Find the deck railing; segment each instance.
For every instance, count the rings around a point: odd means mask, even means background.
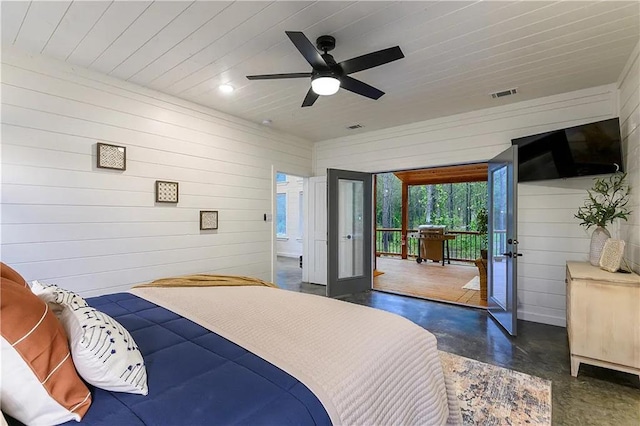
[[[448,233],[456,235],[455,239],[449,241],[449,247],[451,260],[464,261],[471,262],[480,257],[480,250],[482,247],[482,236],[476,231],[448,231]],[[401,237],[402,231],[400,228],[377,228],[376,237],[376,253],[386,255],[401,255],[402,251],[402,241]],[[415,257],[419,256],[419,239],[415,238],[406,238],[408,256]],[[410,229],[407,233],[418,232],[418,230]]]

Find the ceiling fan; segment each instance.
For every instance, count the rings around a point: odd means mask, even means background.
[[[328,35],[319,36],[316,41],[317,50],[306,36],[302,32],[286,31],[287,36],[312,67],[312,72],[296,73],[254,75],[246,76],[250,80],[261,80],[299,78],[311,78],[311,86],[303,102],[302,107],[312,106],[320,95],[331,95],[336,93],[340,87],[360,95],[376,100],[385,94],[382,91],[347,75],[382,65],[405,57],[398,46],[374,52],[337,63],[329,52],[335,48],[335,38]],[[321,55],[318,50],[323,51]]]

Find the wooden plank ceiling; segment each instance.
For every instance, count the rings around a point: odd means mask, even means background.
[[[315,142],[339,137],[616,82],[640,35],[640,1],[615,1],[185,1],[2,1],[0,19],[2,47],[12,46],[36,54],[41,54],[204,105],[258,123],[269,118],[273,127]],[[310,108],[300,108],[311,79],[249,81],[245,75],[310,71],[310,66],[285,35],[286,30],[303,31],[313,44],[318,36],[329,34],[336,38],[335,61],[343,60],[398,45],[406,55],[404,59],[357,73],[353,76],[387,93],[376,102],[342,89],[334,96],[323,96]],[[495,99],[489,93],[518,87],[518,94]],[[236,88],[230,95],[217,89],[222,82]],[[363,126],[355,131],[347,127],[355,124]]]
[[[404,183],[408,185],[423,185],[470,182],[486,181],[488,174],[488,163],[475,164],[452,166],[417,170],[413,170],[394,172],[395,176],[399,178]]]

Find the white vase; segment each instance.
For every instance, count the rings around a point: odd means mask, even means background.
[[[610,237],[610,233],[606,229],[602,227],[597,227],[594,231],[591,238],[589,258],[590,263],[594,266],[599,266],[599,263],[603,248],[606,242]]]

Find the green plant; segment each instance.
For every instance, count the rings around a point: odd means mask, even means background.
[[[485,250],[489,242],[488,241],[487,237],[488,231],[488,212],[485,207],[481,207],[478,211],[476,215],[476,222],[477,230],[481,236],[482,246]]]
[[[612,223],[617,218],[628,220],[631,211],[626,207],[629,201],[630,187],[625,183],[626,173],[616,173],[607,178],[596,179],[593,187],[588,191],[588,198],[585,202],[584,206],[579,208],[575,217],[581,220],[580,226],[584,226],[588,229],[593,226],[606,227],[607,223]]]

